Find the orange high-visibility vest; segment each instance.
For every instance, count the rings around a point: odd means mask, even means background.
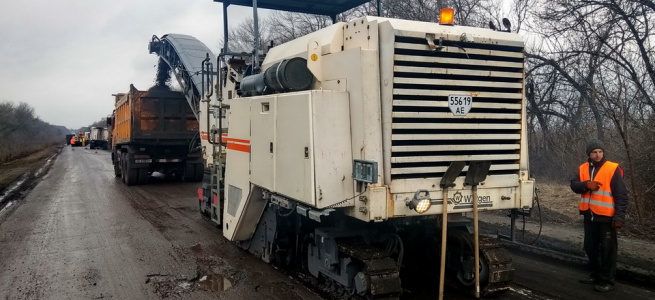
[[[72,144],[76,143],[75,142],[74,138],[71,138],[70,143]]]
[[[614,199],[610,187],[612,178],[618,167],[617,163],[606,161],[596,172],[596,174],[593,180],[601,183],[602,185],[598,191],[590,191],[582,193],[579,205],[579,210],[584,211],[590,209],[594,214],[612,217],[615,211],[614,204]],[[582,182],[592,180],[589,171],[590,164],[587,162],[580,165],[579,170],[580,181]],[[621,174],[623,177],[623,173],[621,170]]]

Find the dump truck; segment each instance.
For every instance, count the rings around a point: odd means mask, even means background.
[[[139,91],[131,84],[129,92],[114,94],[115,100],[115,109],[113,115],[106,122],[112,126],[112,152],[111,157],[116,177],[121,177],[125,185],[134,185],[146,183],[154,171],[186,181],[201,181],[203,176],[203,169],[202,154],[199,146],[192,143],[198,133],[198,122],[188,105],[182,92],[169,90],[165,87],[154,87],[147,91]]]
[[[101,149],[106,150],[108,147],[107,129],[106,128],[98,127],[91,127],[90,135],[88,143],[90,149]]]

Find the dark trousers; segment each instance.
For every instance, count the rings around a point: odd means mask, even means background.
[[[599,280],[599,283],[605,283],[614,284],[616,268],[618,247],[616,229],[612,227],[611,222],[593,222],[589,220],[584,220],[584,249],[589,259],[589,263],[591,271],[591,276]]]

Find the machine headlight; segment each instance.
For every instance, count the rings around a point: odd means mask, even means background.
[[[421,214],[424,213],[430,209],[431,205],[431,201],[428,190],[418,190],[415,194],[412,200],[408,201],[406,205],[410,207],[410,209],[414,209],[417,213]]]
[[[421,213],[423,213],[427,211],[431,206],[431,200],[429,199],[421,199],[423,200],[419,200],[415,208],[414,208],[416,212]]]

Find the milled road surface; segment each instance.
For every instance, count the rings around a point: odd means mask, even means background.
[[[313,291],[223,239],[219,229],[202,220],[198,212],[196,196],[197,183],[164,182],[153,180],[149,185],[128,187],[114,176],[108,152],[65,147],[46,176],[26,198],[0,213],[0,299],[153,299],[172,298],[195,299],[321,299]],[[582,270],[553,261],[544,261],[513,251],[516,278],[511,290],[494,299],[655,299],[655,292],[618,282],[616,291],[606,294],[594,293],[591,286],[579,284],[576,280],[586,274]],[[401,299],[437,299],[437,281],[422,285],[426,290],[420,291],[407,290]],[[448,291],[445,299],[473,299]]]
[[[48,175],[21,203],[4,212],[0,219],[0,292],[1,299],[158,299],[168,297],[181,297],[191,299],[319,299],[312,292],[268,265],[247,254],[221,237],[220,230],[201,219],[197,209],[196,190],[198,185],[173,182],[127,187],[114,177],[109,152],[65,147]]]

